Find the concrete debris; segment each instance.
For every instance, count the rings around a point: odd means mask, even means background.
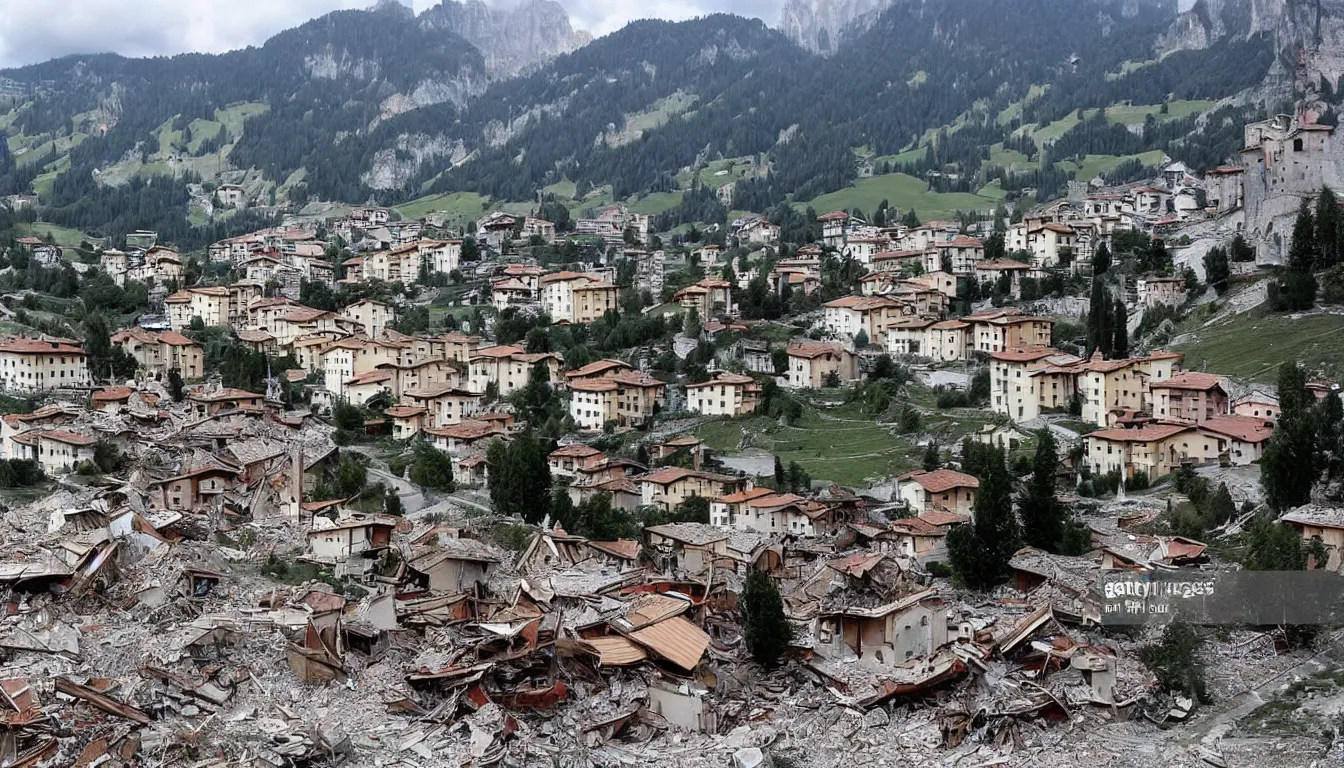
[[[1159,692],[1137,655],[1155,631],[1121,635],[1104,631],[1090,587],[1104,568],[1213,568],[1202,542],[1125,533],[1144,510],[1095,523],[1098,551],[1073,559],[1025,549],[1013,559],[1011,581],[994,594],[965,594],[892,545],[903,531],[860,498],[830,494],[792,502],[839,521],[818,535],[779,535],[682,524],[660,526],[653,541],[590,542],[554,527],[508,552],[491,541],[495,522],[446,501],[433,507],[440,516],[392,518],[361,508],[358,499],[304,501],[341,462],[328,427],[310,418],[276,420],[265,408],[187,417],[171,406],[158,421],[71,406],[62,427],[121,434],[135,460],[124,478],[64,489],[0,517],[5,546],[0,555],[0,766],[488,766],[768,768],[787,759],[797,766],[1039,766],[1276,765],[1272,759],[1245,763],[1230,746],[1189,748],[1162,735],[1207,717],[1192,700]],[[1294,667],[1281,630],[1231,630],[1210,663],[1214,696],[1230,698]],[[775,577],[793,633],[784,664],[767,670],[750,661],[738,599],[752,568]]]

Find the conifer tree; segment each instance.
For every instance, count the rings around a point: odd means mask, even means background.
[[[773,578],[766,571],[754,570],[748,575],[742,595],[741,610],[743,617],[744,640],[754,660],[766,667],[776,667],[787,649],[792,636],[792,630],[786,618],[780,594]]]
[[[1114,339],[1110,355],[1115,359],[1128,359],[1128,326],[1127,313],[1123,300],[1117,299],[1114,305],[1114,311],[1111,317],[1114,327]]]
[[[1023,540],[1028,545],[1051,552],[1058,552],[1064,538],[1065,510],[1056,497],[1055,482],[1055,472],[1058,465],[1057,449],[1053,435],[1048,428],[1040,430],[1037,436],[1038,441],[1032,464],[1032,476],[1019,503]]]
[[[985,466],[981,475],[971,522],[954,527],[947,536],[949,563],[958,580],[970,589],[984,591],[1006,580],[1009,573],[1008,564],[1020,541],[1020,533],[1012,502],[1012,480],[1005,466],[1002,454],[997,450],[984,455]]]

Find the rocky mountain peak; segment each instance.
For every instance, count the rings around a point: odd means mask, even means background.
[[[483,53],[488,75],[497,79],[515,76],[536,69],[557,56],[578,49],[592,40],[588,31],[574,29],[564,7],[553,0],[527,0],[512,8],[493,8],[478,0],[445,0],[419,15],[420,25],[426,29],[450,31],[466,39]]]
[[[885,9],[891,5],[892,0],[788,0],[782,8],[777,28],[805,48],[817,53],[828,55],[835,53],[846,35],[859,33],[867,29]]]

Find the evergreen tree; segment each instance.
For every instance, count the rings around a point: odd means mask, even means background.
[[[777,666],[787,649],[792,636],[792,629],[786,618],[781,597],[773,578],[766,571],[754,570],[748,575],[742,594],[741,607],[745,643],[754,660],[766,667]]]
[[[1221,246],[1215,246],[1206,253],[1203,260],[1206,276],[1206,282],[1221,296],[1228,290],[1228,282],[1231,276],[1230,264],[1227,250]]]
[[[1019,503],[1023,539],[1028,545],[1050,552],[1058,552],[1063,543],[1066,518],[1065,509],[1056,497],[1055,482],[1055,472],[1058,465],[1057,447],[1052,432],[1047,428],[1039,431],[1037,435],[1038,441],[1032,464],[1032,477]]]
[[[515,516],[533,524],[539,523],[548,514],[551,495],[551,479],[546,454],[533,431],[529,429],[517,435],[511,443],[496,440],[491,443],[486,454],[491,502],[497,513],[506,517]]]
[[[451,457],[426,441],[421,440],[416,442],[413,448],[413,459],[410,465],[409,477],[410,481],[422,487],[449,492],[453,491],[455,487]]]
[[[775,454],[774,459],[774,478],[778,489],[783,489],[787,478],[785,468],[779,456]]]
[[[401,517],[405,515],[405,510],[404,505],[399,496],[393,491],[389,491],[384,500],[384,512],[389,515],[397,517]]]
[[[1114,342],[1114,333],[1110,318],[1112,306],[1104,282],[1098,278],[1093,278],[1088,319],[1088,336],[1090,351],[1101,351],[1104,356],[1109,356]]]
[[[691,307],[686,311],[683,323],[683,335],[693,339],[699,337],[702,327],[700,316],[698,311],[695,307]]]
[[[1000,452],[996,450],[984,456],[985,464],[976,498],[972,522],[954,527],[947,535],[949,562],[954,573],[962,584],[973,590],[985,591],[1002,582],[1008,577],[1010,559],[1019,546],[1020,534],[1011,499],[1012,481]]]
[[[567,532],[576,531],[577,511],[567,488],[557,485],[553,490],[551,505],[551,512],[553,521],[558,524]]]
[[[933,472],[943,465],[942,464],[938,444],[934,441],[930,441],[923,456],[922,466],[925,471]]]
[[[1322,270],[1327,269],[1339,263],[1339,211],[1337,199],[1332,190],[1328,187],[1323,187],[1318,197],[1314,222],[1316,229],[1316,241],[1318,252],[1318,261],[1315,269]]]
[[[1307,503],[1317,476],[1315,446],[1316,435],[1313,416],[1308,405],[1309,395],[1305,388],[1305,372],[1294,362],[1285,362],[1280,365],[1279,380],[1280,416],[1265,448],[1261,462],[1261,483],[1265,490],[1266,500],[1273,509],[1281,511]]]
[[[182,402],[184,395],[184,383],[180,373],[176,368],[169,372],[168,381],[168,387],[170,396],[174,402]]]
[[[1007,254],[1004,235],[997,231],[986,238],[983,245],[984,249],[984,258],[991,261],[1005,258]]]
[[[637,448],[635,460],[645,467],[651,466],[651,458],[647,447],[641,443]]]
[[[1105,274],[1110,269],[1111,263],[1111,254],[1108,245],[1103,241],[1096,249],[1093,256],[1093,277]]]
[[[1127,313],[1123,300],[1117,299],[1114,305],[1114,311],[1111,317],[1114,327],[1114,339],[1110,355],[1115,359],[1128,359],[1128,342]]]
[[[1304,275],[1316,272],[1320,251],[1314,217],[1307,201],[1303,200],[1294,224],[1288,259],[1288,267],[1293,272]]]
[[[1218,488],[1208,502],[1206,517],[1210,526],[1221,526],[1236,515],[1236,507],[1226,483],[1220,483]]]
[[[1202,703],[1210,703],[1204,673],[1204,665],[1200,658],[1203,641],[1189,623],[1178,617],[1165,627],[1160,643],[1140,649],[1140,658],[1151,671],[1165,690],[1186,695]]]

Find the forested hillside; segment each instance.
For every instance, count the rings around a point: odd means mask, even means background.
[[[198,241],[255,222],[188,219],[185,193],[170,188],[230,169],[257,169],[270,199],[300,204],[312,200],[400,202],[429,193],[472,192],[499,201],[536,199],[539,190],[564,182],[586,189],[608,186],[613,200],[669,192],[668,206],[694,201],[692,169],[722,158],[749,158],[754,171],[736,185],[732,207],[760,211],[785,200],[807,200],[846,187],[860,175],[907,173],[945,192],[1034,190],[1045,198],[1078,174],[1138,174],[1154,153],[1166,152],[1199,168],[1220,164],[1238,148],[1240,122],[1264,106],[1215,109],[1214,102],[1263,82],[1275,55],[1268,35],[1230,35],[1202,49],[1155,58],[1156,45],[1176,15],[1171,3],[1115,0],[896,0],[874,23],[827,58],[813,54],[759,21],[721,14],[685,22],[639,21],[517,78],[489,82],[482,56],[469,42],[394,5],[333,13],[244,51],[138,61],[110,55],[71,57],[0,74],[0,119],[11,153],[0,153],[0,193],[38,192],[50,221],[96,233],[150,225],[174,239]]]

